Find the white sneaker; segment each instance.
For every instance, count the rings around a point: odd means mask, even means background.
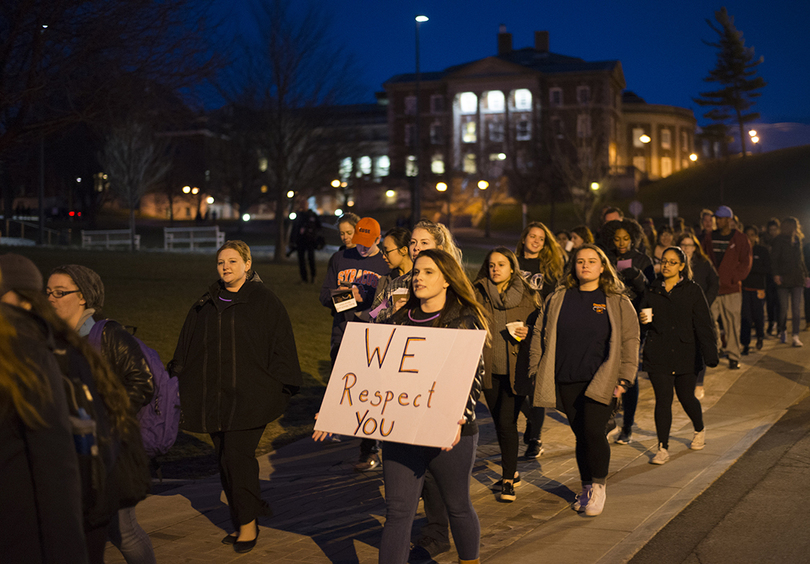
[[[650,460],[651,464],[662,465],[669,461],[670,456],[669,455],[667,449],[663,448],[660,443],[658,446],[658,451],[655,456]]]
[[[606,499],[606,486],[603,484],[593,484],[585,511],[586,516],[599,516],[603,511]]]
[[[583,489],[577,496],[575,501],[572,506],[575,511],[580,512],[584,511],[588,503],[592,487],[591,483],[587,485],[583,485]]]
[[[700,400],[704,398],[705,393],[704,386],[696,386],[695,391],[695,395],[696,399]]]
[[[690,449],[695,450],[702,450],[705,446],[705,427],[703,431],[698,432],[694,432],[693,440],[690,445]]]
[[[795,334],[794,334],[792,338],[792,346],[795,347],[802,347],[803,345],[799,338],[799,335]]]

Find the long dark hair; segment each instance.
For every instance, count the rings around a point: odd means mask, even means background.
[[[665,249],[662,254],[662,261],[664,256],[668,252],[673,252],[677,255],[679,259],[685,266],[681,273],[684,278],[692,280],[692,273],[691,266],[684,252],[681,247],[675,246],[670,246]]]
[[[507,282],[504,293],[515,284],[522,286],[524,294],[530,296],[536,308],[540,308],[542,303],[539,294],[525,279],[521,273],[517,256],[512,251],[505,247],[499,246],[489,251],[484,260],[475,279],[476,283],[489,278],[489,265],[492,253],[499,253],[506,257],[510,264],[512,271],[510,278]]]
[[[522,232],[518,243],[515,250],[516,256],[522,256],[524,251],[525,240],[532,228],[541,229],[545,234],[545,239],[543,247],[540,251],[539,258],[541,273],[546,277],[550,277],[557,281],[562,277],[565,263],[565,257],[564,252],[551,231],[541,222],[530,222]]]
[[[430,258],[436,265],[449,285],[446,291],[446,300],[437,324],[442,325],[449,321],[449,314],[455,306],[459,306],[472,312],[477,319],[480,327],[488,331],[488,325],[485,312],[477,300],[472,286],[469,280],[454,257],[450,254],[440,249],[427,249],[419,253],[415,262],[423,258]],[[410,288],[410,296],[406,303],[392,318],[392,323],[401,323],[409,311],[420,307],[420,301],[413,291],[413,278]]]
[[[81,337],[58,316],[44,294],[30,290],[15,290],[21,299],[31,305],[32,311],[43,319],[51,328],[57,339],[61,339],[77,350],[87,361],[91,369],[95,385],[107,411],[110,424],[119,437],[132,436],[129,434],[139,432],[138,422],[132,413],[129,398],[121,380],[112,370],[104,357],[91,346],[87,339]]]

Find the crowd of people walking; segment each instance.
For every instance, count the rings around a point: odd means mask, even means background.
[[[378,558],[387,564],[435,556],[450,549],[450,531],[461,563],[479,562],[480,526],[469,492],[478,439],[477,404],[483,399],[492,416],[501,454],[497,499],[506,504],[518,498],[521,412],[525,415],[524,458],[543,456],[542,431],[546,410],[556,408],[568,418],[582,487],[571,508],[593,518],[605,509],[612,439],[621,446],[633,442],[639,373],[647,375],[655,394],[654,417],[658,447],[650,462],[659,466],[669,460],[673,400],[676,395],[694,428],[690,449],[701,450],[707,441],[701,405],[705,371],[727,357],[729,369],[738,369],[743,356],[761,349],[765,336],[776,331],[780,341],[800,348],[800,302],[810,287],[803,234],[797,218],[771,219],[766,229],[741,224],[728,206],[704,211],[695,231],[682,221],[657,227],[626,218],[618,208],[603,209],[600,228],[553,232],[541,222],[529,222],[512,248],[491,248],[480,265],[464,265],[461,252],[446,225],[422,219],[410,230],[399,225],[383,233],[376,219],[346,214],[336,222],[343,245],[329,260],[319,299],[334,317],[329,352],[334,366],[348,322],[482,330],[487,334],[452,446],[439,448],[363,438],[354,471],[366,472],[382,466],[387,509]],[[19,509],[0,512],[4,533],[0,549],[8,561],[101,563],[108,538],[130,564],[156,562],[152,545],[136,518],[136,504],[148,494],[149,473],[137,415],[157,394],[157,375],[139,343],[124,326],[101,315],[105,294],[102,279],[90,268],[73,264],[54,269],[45,281],[34,263],[18,254],[0,254],[0,476],[20,487],[0,489],[0,506]],[[167,370],[178,379],[183,429],[211,435],[233,529],[221,541],[237,552],[249,552],[259,540],[258,518],[273,514],[261,495],[255,452],[267,424],[281,416],[302,383],[291,321],[284,306],[254,270],[250,248],[243,241],[228,241],[215,253],[217,277],[189,311]],[[313,282],[319,220],[303,209],[295,230],[302,282]],[[421,496],[428,521],[412,543],[411,529]],[[319,430],[315,440],[341,440]],[[787,336],[788,309],[792,318],[790,341]]]

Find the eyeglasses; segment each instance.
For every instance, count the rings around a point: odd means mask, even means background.
[[[46,289],[44,294],[48,297],[52,296],[57,299],[60,299],[67,295],[80,292],[79,289],[67,291],[59,290],[54,290]]]
[[[397,248],[395,248],[387,250],[383,248],[383,253],[387,256],[390,254],[388,253],[394,252],[400,250]]]
[[[677,266],[681,264],[681,262],[679,261],[672,261],[662,260],[661,263],[662,265],[667,266]]]

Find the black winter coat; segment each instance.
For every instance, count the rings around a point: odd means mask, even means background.
[[[132,410],[136,413],[154,397],[154,376],[142,351],[140,346],[126,328],[116,321],[108,319],[104,325],[101,336],[100,353],[108,362],[114,373],[119,377],[125,388],[130,400]]]
[[[192,432],[213,432],[251,429],[263,426],[282,415],[291,397],[301,385],[302,379],[291,322],[284,306],[274,293],[264,285],[257,274],[253,273],[230,302],[220,299],[221,281],[213,283],[206,294],[192,306],[182,329],[174,356],[169,365],[170,372],[179,378],[182,415],[181,427]]]
[[[643,369],[650,374],[696,374],[706,365],[714,368],[719,362],[714,324],[703,292],[696,282],[685,278],[674,286],[670,292],[666,291],[662,278],[658,278],[649,287],[642,301],[642,308],[652,307],[653,313],[652,323],[646,325],[647,330],[643,356]]]

